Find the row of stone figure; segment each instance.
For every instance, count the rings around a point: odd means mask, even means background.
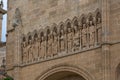
[[[68,53],[79,51],[82,49],[86,48],[87,47],[88,49],[88,45],[90,47],[94,47],[95,45],[100,44],[101,40],[102,27],[101,26],[101,19],[102,18],[98,17],[98,21],[95,23],[92,22],[94,21],[89,21],[89,25],[88,25],[85,23],[82,24],[82,28],[80,29],[78,29],[79,25],[74,25],[75,28],[74,29],[70,26],[72,25],[70,23],[68,27],[67,25],[67,29],[65,33],[65,30],[62,28],[59,33],[58,35],[55,28],[54,32],[53,30],[53,34],[51,34],[49,29],[47,30],[47,34],[48,35],[44,36],[44,32],[41,32],[40,37],[41,35],[40,39],[37,34],[35,34],[33,40],[31,36],[28,37],[28,42],[23,36],[22,49],[22,59],[23,63],[29,62],[39,58],[44,59],[46,57],[51,57],[57,55],[58,55],[63,52]]]

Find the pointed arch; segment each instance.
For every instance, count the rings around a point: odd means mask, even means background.
[[[52,36],[55,32],[56,36],[58,33],[58,29],[57,24],[53,23],[52,26]]]
[[[79,30],[79,22],[77,17],[75,16],[72,21],[72,26],[74,30]]]
[[[70,19],[67,19],[65,23],[65,30],[67,34],[69,31],[68,29],[72,30],[72,26],[71,21]]]
[[[34,40],[36,38],[38,38],[38,34],[37,30],[34,30],[33,35]]]
[[[102,19],[101,10],[97,9],[95,12],[96,22],[97,24],[99,21],[100,18],[100,24],[102,21]]]
[[[60,22],[59,25],[59,34],[61,34],[62,29],[63,31],[64,34],[65,32],[65,26],[64,28],[65,24],[62,22]]]

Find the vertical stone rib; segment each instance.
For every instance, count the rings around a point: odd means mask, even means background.
[[[109,20],[110,12],[109,7],[110,9],[109,4],[109,0],[102,0],[102,43],[103,41],[102,50],[102,58],[103,70],[102,68],[103,72],[103,80],[111,80],[111,68],[110,61],[111,63],[110,58],[110,45],[106,43],[109,43]]]

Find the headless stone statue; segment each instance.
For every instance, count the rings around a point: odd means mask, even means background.
[[[13,16],[13,21],[12,26],[15,27],[22,24],[21,16],[19,8],[16,8],[14,18]]]

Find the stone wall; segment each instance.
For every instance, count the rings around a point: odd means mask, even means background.
[[[61,0],[63,1],[59,0],[48,0],[50,1],[46,0],[41,0],[37,1],[39,0],[31,1],[33,0],[27,1],[29,0],[24,1],[20,1],[14,0],[16,1],[9,1],[8,18],[8,29],[9,31],[12,27],[12,23],[14,14],[16,8],[19,8],[21,13],[23,27],[23,31],[22,32],[26,34],[29,32],[33,31],[35,29],[45,28],[46,26],[50,26],[54,23],[58,23],[57,24],[68,19],[68,18],[71,19],[75,16],[79,16],[84,13],[85,14],[89,13],[90,12],[94,11],[102,5],[100,5],[101,1],[99,0],[91,0],[93,1],[85,0],[84,1],[78,0]],[[26,5],[28,6],[23,6]]]
[[[119,25],[119,0],[110,1],[106,0],[24,0],[26,1],[18,0],[9,0],[8,18],[8,22],[7,53],[7,69],[9,74],[13,76],[16,80],[39,80],[44,73],[48,71],[53,69],[55,67],[65,66],[65,65],[69,66],[73,66],[79,68],[79,69],[87,74],[92,77],[92,80],[115,80],[116,76],[116,69],[119,63],[120,58],[119,55],[120,46],[119,45],[119,38],[120,40],[119,33],[120,32]],[[53,49],[56,47],[57,43],[51,42],[54,37],[58,37],[58,43],[59,49],[60,50],[51,52],[51,47],[54,46]],[[78,36],[80,41],[77,42],[80,44],[77,49],[75,46],[70,47],[74,42],[76,46],[76,44]],[[42,48],[46,49],[48,50],[42,50],[41,52],[37,53],[40,48],[41,50],[39,43],[40,44],[43,43]],[[96,12],[100,12],[102,17],[96,18]],[[56,25],[55,31],[55,33],[57,28],[59,34],[55,35],[54,32],[54,28]],[[90,36],[92,32],[92,30],[95,35],[94,38]],[[78,19],[78,24],[74,23],[74,19]],[[93,16],[93,22],[90,17],[91,13]],[[62,22],[64,25],[64,27],[60,29]],[[100,33],[98,28],[102,29],[102,32],[100,29]],[[94,27],[90,30],[91,26]],[[80,27],[77,30],[76,27]],[[40,57],[39,55],[37,56],[36,54],[40,54]],[[99,28],[95,27],[100,26]],[[85,27],[86,31],[84,31]],[[100,35],[99,37],[96,35]],[[33,58],[33,54],[34,52],[34,56]],[[85,35],[83,35],[84,33],[85,32]],[[46,52],[43,54],[41,53]],[[42,35],[45,34],[45,36]],[[83,75],[82,72],[81,75]],[[78,35],[76,34],[79,33]],[[75,34],[77,35],[72,35]],[[85,38],[87,39],[82,39]],[[105,40],[108,39],[110,40]],[[91,45],[92,42],[92,47]],[[111,74],[114,73],[113,75]]]

